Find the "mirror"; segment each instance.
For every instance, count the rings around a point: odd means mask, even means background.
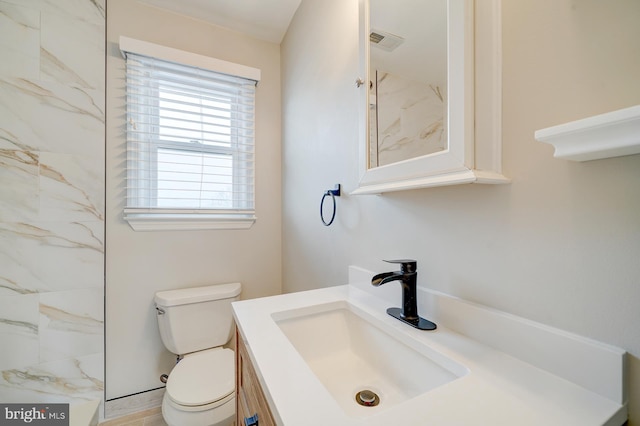
[[[447,146],[446,112],[447,106],[447,0],[370,0],[369,61],[369,169],[445,150]]]
[[[358,79],[360,134],[359,166],[360,180],[352,194],[373,194],[426,187],[467,183],[506,183],[510,181],[501,174],[501,63],[500,0],[378,0],[360,0],[360,66]]]

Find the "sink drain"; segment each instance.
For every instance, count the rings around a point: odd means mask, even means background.
[[[356,402],[361,405],[369,407],[373,406],[377,406],[379,404],[380,400],[379,396],[374,392],[370,390],[363,390],[356,393],[355,398]]]

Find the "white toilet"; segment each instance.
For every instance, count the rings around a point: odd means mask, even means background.
[[[231,304],[234,300],[238,300],[241,289],[241,283],[233,283],[210,286],[157,292],[154,299],[161,338],[166,348],[173,353],[183,356],[169,375],[162,404],[162,414],[168,426],[232,426],[235,419],[235,358],[233,350],[221,347],[233,336],[234,325]]]

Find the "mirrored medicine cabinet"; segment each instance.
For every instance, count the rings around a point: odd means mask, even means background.
[[[510,182],[501,172],[501,61],[500,0],[360,0],[360,76],[357,81],[360,93],[360,142],[359,158],[360,178],[358,188],[351,194],[378,194],[386,192],[437,186],[470,183],[500,184]]]

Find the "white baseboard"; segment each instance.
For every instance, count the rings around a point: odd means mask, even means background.
[[[105,402],[105,419],[107,420],[123,416],[161,406],[165,390],[165,388],[160,388],[158,389],[152,390],[124,397],[111,400]]]

